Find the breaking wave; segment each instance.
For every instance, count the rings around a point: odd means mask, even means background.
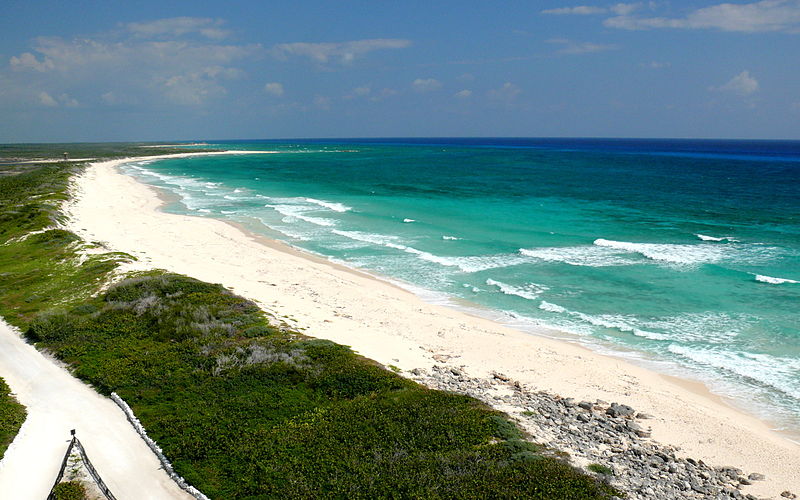
[[[517,296],[529,300],[537,300],[542,293],[549,289],[546,286],[533,283],[526,284],[520,287],[518,287],[490,279],[486,279],[486,284],[490,286],[496,286],[503,294]]]

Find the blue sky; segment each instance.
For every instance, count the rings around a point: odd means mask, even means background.
[[[769,0],[733,3],[703,2],[477,1],[348,1],[116,2],[4,0],[0,8],[0,142],[106,141],[329,137],[493,136],[658,137],[800,139],[800,0]]]

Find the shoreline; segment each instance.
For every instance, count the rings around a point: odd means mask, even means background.
[[[770,431],[793,444],[800,446],[800,429],[785,429],[779,423],[759,414],[753,409],[749,410],[742,402],[730,395],[714,391],[707,381],[692,374],[682,376],[675,373],[683,368],[675,362],[659,359],[650,353],[596,339],[590,342],[578,335],[547,326],[537,325],[518,326],[501,311],[465,299],[452,297],[370,271],[350,266],[325,256],[256,232],[236,221],[208,216],[185,215],[189,217],[200,217],[218,221],[236,228],[246,236],[270,248],[332,267],[340,271],[379,281],[384,284],[413,295],[427,304],[448,308],[477,319],[488,321],[524,334],[557,342],[563,342],[593,354],[632,364],[638,367],[651,372],[684,389],[732,410],[753,418],[766,425]],[[180,197],[165,188],[144,184],[156,192],[163,203],[159,210],[169,203],[180,201]],[[426,298],[422,292],[428,292],[433,295],[443,295],[443,300]],[[662,369],[667,366],[671,371]],[[184,215],[164,212],[173,215]]]
[[[434,366],[453,365],[474,377],[490,377],[494,371],[502,372],[528,386],[575,399],[615,401],[656,416],[648,421],[655,441],[680,447],[682,453],[716,465],[730,465],[767,475],[767,480],[746,488],[749,494],[777,496],[783,490],[799,490],[800,481],[792,471],[800,470],[800,447],[757,418],[731,406],[700,382],[663,374],[576,343],[521,331],[469,312],[423,301],[420,297],[395,284],[246,230],[238,225],[216,219],[162,213],[163,200],[155,189],[115,170],[120,164],[136,161],[215,154],[269,153],[232,151],[140,157],[92,164],[75,182],[72,199],[67,205],[69,228],[85,239],[106,241],[110,249],[128,252],[140,258],[135,267],[158,267],[224,285],[258,303],[278,319],[287,319],[306,333],[350,346],[356,351],[387,366],[394,365],[406,372],[416,369],[432,370]],[[420,331],[408,331],[416,325]]]

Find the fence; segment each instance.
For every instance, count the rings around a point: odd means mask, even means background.
[[[162,450],[147,434],[140,422],[126,402],[113,391],[110,398],[121,408],[127,419],[157,457],[166,473],[179,487],[198,500],[210,500],[208,497],[194,487],[188,484],[185,479],[178,475],[174,470],[171,464],[164,454]]]
[[[67,449],[58,474],[47,500],[54,500],[55,498],[53,491],[57,485],[61,482],[70,456],[74,447],[76,447],[87,470],[100,490],[108,500],[116,500],[116,498],[110,491],[97,472],[95,468],[89,459],[82,444],[74,434]]]

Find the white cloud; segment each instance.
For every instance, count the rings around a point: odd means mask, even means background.
[[[264,85],[264,91],[274,96],[280,97],[284,95],[284,88],[282,84],[277,82],[271,82]]]
[[[576,6],[574,7],[567,7],[543,10],[541,12],[542,14],[557,15],[584,15],[601,14],[607,12],[606,8],[591,6]]]
[[[800,31],[800,0],[763,0],[758,2],[742,4],[723,3],[695,10],[684,17],[678,18],[654,17],[634,17],[624,14],[604,20],[604,26],[632,30],[664,28],[703,29],[714,29],[731,32],[774,32],[778,31],[795,32]]]
[[[344,99],[349,100],[360,98],[364,98],[368,97],[372,92],[372,88],[368,84],[364,86],[356,87],[350,91],[350,92],[343,96]]]
[[[500,87],[496,89],[493,89],[488,92],[488,97],[493,100],[509,102],[513,100],[522,92],[520,88],[516,85],[510,82],[506,82]]]
[[[652,69],[662,69],[671,67],[671,63],[669,62],[652,61],[648,63],[643,63],[639,66]]]
[[[120,100],[115,92],[109,91],[110,92],[102,93],[101,98],[102,102],[108,105],[112,105],[116,104],[120,102]]]
[[[54,107],[58,106],[58,102],[51,96],[47,92],[41,91],[38,96],[39,103],[45,106],[50,107]]]
[[[35,55],[29,52],[25,52],[19,56],[12,56],[9,61],[13,70],[24,70],[29,69],[40,72],[48,71],[54,68],[54,65],[52,60],[45,57],[40,62]]]
[[[136,23],[130,23],[126,25],[128,31],[139,37],[154,37],[165,36],[175,37],[193,33],[197,33],[210,39],[221,39],[228,36],[229,32],[219,28],[224,22],[218,19],[187,17],[176,17],[160,19],[148,22]]]
[[[242,77],[243,71],[231,64],[263,51],[260,45],[233,45],[197,40],[144,40],[123,31],[124,38],[115,40],[109,35],[87,38],[65,39],[54,37],[36,39],[32,50],[11,58],[10,65],[16,75],[14,83],[21,92],[28,88],[52,90],[51,84],[59,84],[63,88],[87,85],[102,88],[107,95],[100,100],[107,104],[119,104],[119,95],[126,95],[126,103],[153,99],[154,95],[185,105],[198,105],[212,97],[226,94],[223,82]],[[46,80],[34,78],[30,71],[58,74]],[[68,98],[59,104],[67,107],[73,104]]]
[[[44,57],[40,64],[33,55],[29,57],[24,54],[16,58],[12,58],[12,65],[25,65],[33,68],[37,62],[39,70],[55,70],[89,78],[109,70],[118,70],[128,66],[140,73],[159,69],[172,71],[227,64],[233,61],[260,51],[260,45],[229,45],[184,41],[148,41],[128,40],[113,42],[84,39],[65,40],[60,38],[38,38],[34,50]]]
[[[66,107],[78,107],[79,103],[76,99],[71,97],[67,94],[61,94],[59,97],[59,101]]]
[[[79,107],[79,102],[65,93],[63,93],[56,98],[52,97],[49,93],[42,91],[37,94],[37,99],[40,104],[47,107],[56,107],[60,106],[69,107]]]
[[[722,86],[718,87],[712,87],[712,90],[722,91],[736,94],[742,96],[748,96],[758,91],[759,87],[758,81],[746,70],[735,76]]]
[[[331,100],[329,97],[319,95],[315,95],[313,102],[315,107],[322,110],[330,110]]]
[[[593,53],[614,50],[618,48],[617,46],[608,44],[600,44],[589,42],[579,42],[567,39],[558,38],[546,40],[546,43],[562,46],[557,52],[561,54],[567,54],[571,55]]]
[[[641,8],[642,4],[638,3],[618,3],[607,7],[591,6],[581,5],[583,6],[565,7],[552,9],[542,10],[541,14],[558,15],[593,15],[611,13],[622,16],[627,15]]]
[[[368,53],[377,50],[406,48],[412,44],[409,40],[401,39],[368,39],[352,41],[331,43],[312,43],[300,42],[279,44],[273,48],[273,52],[276,56],[284,58],[290,56],[302,56],[307,57],[319,63],[326,63],[331,60],[335,60],[343,64],[347,64]]]
[[[642,7],[642,3],[617,3],[609,8],[610,11],[619,16],[623,16],[628,15],[641,8]]]
[[[412,86],[415,91],[422,92],[428,92],[433,91],[438,89],[442,86],[441,82],[437,80],[432,78],[426,79],[422,79],[418,78],[412,82]]]
[[[469,98],[471,96],[473,92],[471,90],[465,89],[454,94],[454,97],[461,99]]]
[[[225,95],[227,91],[219,82],[220,78],[234,79],[240,74],[239,70],[210,66],[197,71],[177,74],[161,80],[156,84],[162,88],[165,96],[176,104],[195,106],[203,104],[209,98]]]
[[[375,102],[383,100],[389,98],[398,94],[397,90],[390,88],[384,88],[379,92],[370,98],[371,101]]]

